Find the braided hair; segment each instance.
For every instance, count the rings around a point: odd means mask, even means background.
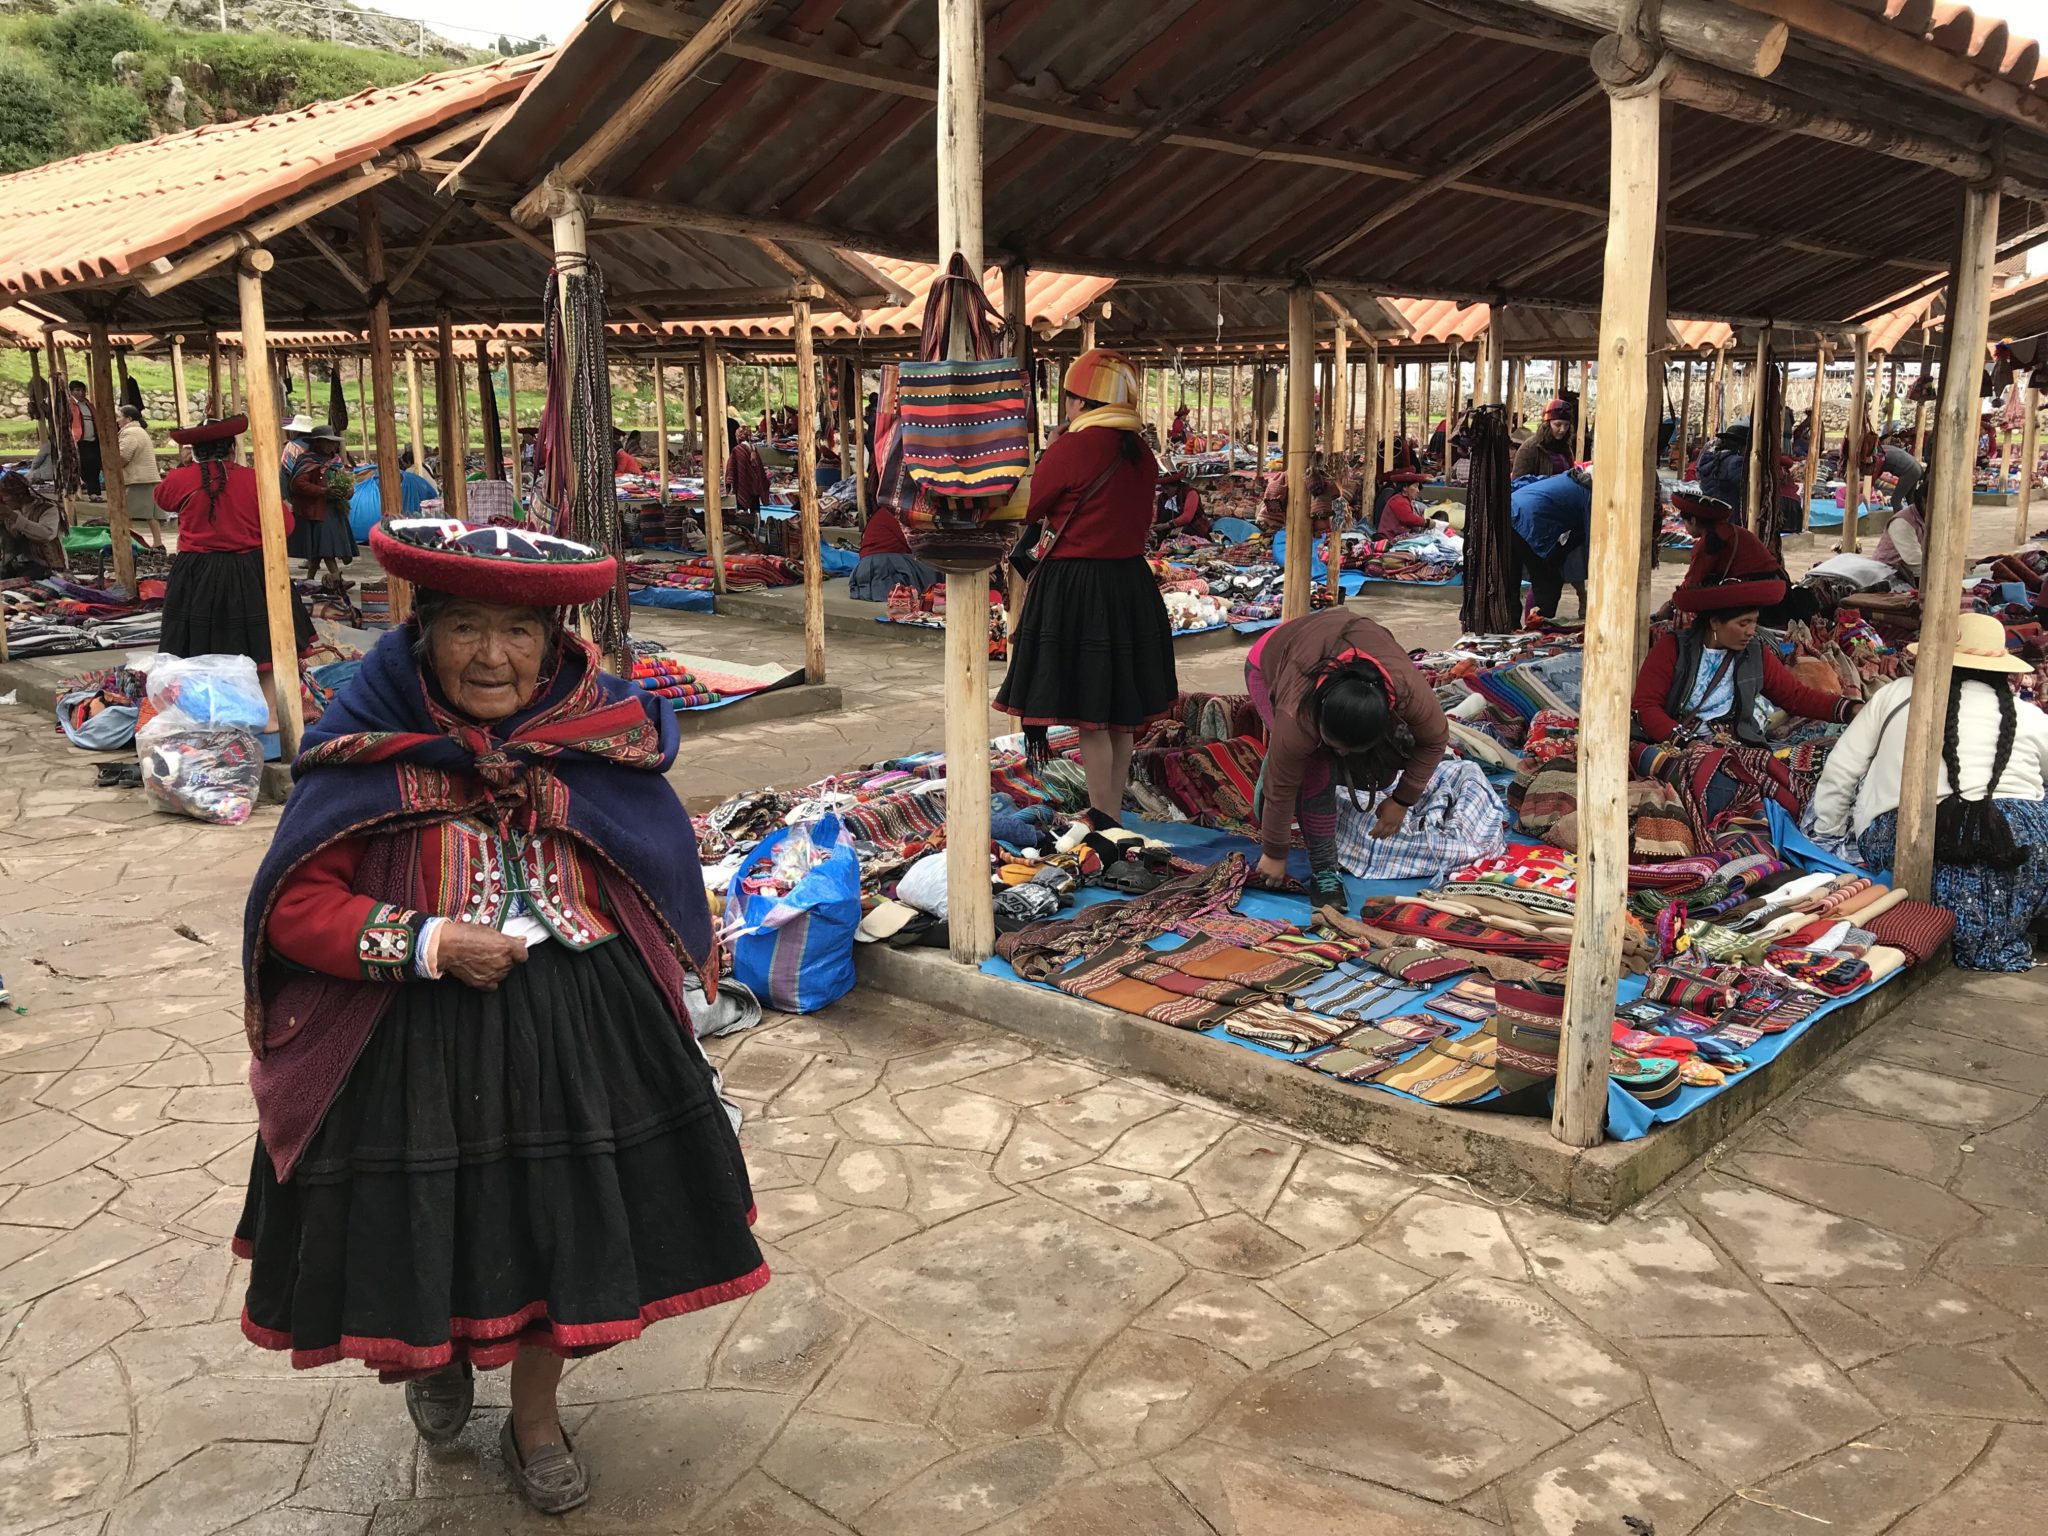
[[[1942,757],[1952,792],[1937,805],[1934,852],[1938,862],[1977,865],[2003,870],[2015,869],[2026,861],[2030,849],[2016,843],[2005,814],[1993,798],[2014,745],[2018,714],[2012,686],[2004,675],[1991,674],[1979,677],[1957,677],[1950,691],[1942,743]],[[1989,778],[1983,796],[1966,800],[1961,792],[1958,745],[1960,701],[1965,687],[1973,685],[1988,688],[1996,695],[2000,719],[1999,733]]]
[[[234,439],[230,437],[191,445],[194,461],[200,473],[200,489],[206,500],[207,517],[210,522],[217,517],[219,499],[226,491],[235,445]]]

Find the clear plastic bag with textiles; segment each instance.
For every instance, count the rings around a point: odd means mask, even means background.
[[[212,824],[237,825],[249,819],[261,788],[263,757],[260,735],[269,717],[254,661],[245,656],[207,655],[189,658],[158,656],[148,665],[148,716],[134,736],[145,790],[156,806]]]

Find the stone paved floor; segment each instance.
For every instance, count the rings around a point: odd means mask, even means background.
[[[660,1324],[641,1342],[573,1365],[564,1398],[595,1480],[593,1504],[559,1524],[523,1511],[495,1456],[503,1377],[485,1378],[472,1430],[447,1452],[418,1447],[397,1394],[347,1366],[296,1375],[239,1337],[241,1267],[227,1252],[252,1138],[236,970],[241,902],[276,813],[224,830],[153,815],[134,793],[91,789],[91,763],[25,710],[0,706],[0,963],[22,1012],[0,1014],[0,1530],[79,1536],[449,1536],[551,1530],[703,1536],[1501,1536],[2006,1536],[2036,1527],[2048,1467],[2048,980],[1957,975],[1924,992],[1687,1180],[1609,1227],[1496,1201],[1146,1082],[1113,1076],[941,1013],[860,995],[811,1020],[777,1020],[716,1049],[749,1112],[745,1143],[776,1281],[746,1303]],[[922,681],[931,652],[857,651],[861,712]],[[862,726],[800,750],[821,771],[859,758]],[[742,749],[803,778],[777,739],[716,747],[736,775]]]

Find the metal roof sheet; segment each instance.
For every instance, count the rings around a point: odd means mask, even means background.
[[[119,277],[220,231],[466,112],[511,99],[538,72],[540,60],[528,58],[427,75],[406,85],[374,89],[279,114],[224,123],[59,161],[0,178],[0,291],[15,293]]]

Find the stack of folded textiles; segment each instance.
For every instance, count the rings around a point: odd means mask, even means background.
[[[721,695],[701,683],[687,666],[671,657],[637,657],[633,665],[632,681],[643,691],[668,699],[679,709],[720,703]]]

